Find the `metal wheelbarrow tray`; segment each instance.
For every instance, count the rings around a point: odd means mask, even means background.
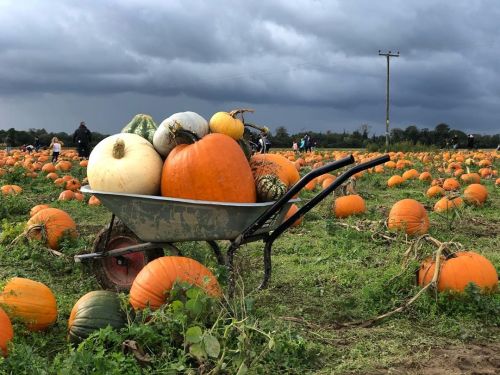
[[[263,258],[264,262],[264,276],[259,288],[267,287],[271,273],[271,252],[274,241],[298,219],[313,208],[349,178],[359,172],[390,160],[389,156],[385,155],[350,168],[340,175],[325,189],[320,192],[307,202],[294,214],[286,220],[283,220],[291,205],[299,199],[293,199],[307,183],[321,175],[354,163],[354,159],[351,155],[313,170],[300,179],[285,195],[275,202],[245,204],[202,201],[130,194],[124,194],[94,191],[89,186],[82,187],[82,192],[96,195],[112,213],[111,222],[98,235],[94,244],[94,253],[74,256],[76,261],[92,260],[99,280],[104,287],[121,290],[127,290],[142,267],[153,258],[162,255],[164,247],[176,254],[181,253],[174,243],[189,241],[206,241],[212,249],[219,264],[225,264],[230,272],[229,295],[233,294],[235,282],[233,262],[235,253],[242,244],[262,240],[264,244]],[[218,243],[214,240],[230,240],[225,257],[222,255]],[[114,226],[115,216],[123,222]]]
[[[93,194],[132,231],[143,241],[156,243],[169,242],[219,240],[230,240],[235,238],[271,207],[275,202],[255,203],[250,204],[240,203],[229,203],[169,198],[158,196],[112,193],[92,190],[89,186],[85,186],[80,190],[85,193]],[[255,233],[264,233],[275,229],[283,220],[288,208],[299,199],[293,199],[285,203],[281,210],[277,212],[264,223]]]

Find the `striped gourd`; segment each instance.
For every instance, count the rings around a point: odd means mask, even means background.
[[[144,114],[137,114],[121,131],[123,133],[133,133],[139,135],[147,140],[152,143],[154,134],[157,128],[156,124],[151,116]]]
[[[277,176],[273,175],[264,175],[256,178],[256,187],[258,200],[263,202],[270,201],[275,201],[282,197],[287,191],[287,187]]]

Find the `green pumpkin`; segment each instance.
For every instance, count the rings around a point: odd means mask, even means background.
[[[126,316],[121,307],[118,295],[114,292],[101,290],[89,292],[78,300],[71,311],[68,323],[68,337],[71,342],[78,343],[84,340],[94,332],[109,325],[116,329],[124,327],[127,321]]]
[[[277,176],[271,175],[264,175],[256,178],[256,186],[257,196],[258,200],[263,202],[270,201],[275,201],[285,195],[287,191],[287,187]]]
[[[147,140],[152,143],[154,134],[157,128],[156,124],[151,116],[144,114],[138,114],[134,116],[131,122],[124,127],[121,132],[124,133],[133,133],[139,135]]]

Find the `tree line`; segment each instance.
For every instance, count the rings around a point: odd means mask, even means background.
[[[61,141],[62,141],[65,147],[77,147],[73,142],[73,133],[69,134],[65,132],[48,132],[44,129],[30,129],[27,131],[11,128],[7,130],[0,130],[0,143],[5,144],[7,137],[10,141],[12,147],[20,147],[24,145],[35,145],[35,137],[38,137],[42,148],[49,146],[53,137],[57,137]],[[91,145],[92,147],[107,136],[98,132],[92,132],[92,138]]]
[[[385,145],[385,135],[369,135],[370,127],[365,124],[351,132],[334,132],[330,131],[322,132],[305,131],[292,134],[283,126],[278,127],[273,134],[268,135],[272,147],[285,148],[290,148],[294,142],[299,142],[308,133],[315,147],[322,148],[357,148],[382,149]],[[456,135],[460,148],[465,148],[467,144],[467,134],[460,130],[452,129],[446,123],[440,123],[432,130],[425,128],[420,129],[412,124],[404,129],[392,128],[390,135],[391,144],[396,145],[404,143],[410,146],[423,146],[441,148],[450,147],[452,138]],[[44,129],[30,129],[26,131],[11,128],[7,130],[0,130],[0,143],[4,143],[6,138],[10,139],[12,146],[17,147],[24,145],[34,144],[35,137],[39,138],[42,147],[49,145],[53,137],[57,137],[68,147],[77,147],[73,142],[73,133],[69,134],[64,132],[48,132]],[[496,148],[500,143],[500,134],[488,135],[474,134],[474,148]],[[93,132],[91,146],[95,146],[99,141],[109,135]]]
[[[381,149],[385,147],[385,135],[369,135],[370,126],[364,124],[352,132],[345,131],[341,133],[329,131],[324,132],[302,132],[291,134],[282,126],[277,128],[274,134],[268,135],[273,147],[284,148],[290,148],[294,142],[299,142],[308,133],[315,147],[322,148],[358,148]],[[454,137],[458,142],[459,148],[466,148],[468,143],[467,134],[460,130],[452,129],[446,123],[440,123],[433,130],[426,128],[420,129],[413,125],[408,126],[404,129],[398,128],[393,128],[390,133],[390,141],[392,145],[405,144],[411,148],[411,146],[418,146],[442,148],[451,147]],[[496,148],[500,143],[500,134],[488,135],[478,134],[474,134],[474,148]]]

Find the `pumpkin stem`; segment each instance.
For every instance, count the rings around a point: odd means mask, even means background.
[[[175,120],[173,125],[169,126],[169,135],[168,135],[170,139],[179,140],[179,138],[184,139],[186,139],[192,143],[194,143],[200,140],[200,137],[195,133],[189,130],[184,129],[181,124],[177,121],[176,122]],[[181,142],[179,143],[183,143],[185,142]]]
[[[125,143],[122,138],[118,138],[115,142],[113,146],[112,155],[115,159],[120,159],[124,157],[125,153]]]
[[[264,126],[260,126],[250,123],[244,123],[244,126],[247,127],[249,127],[258,130],[265,135],[267,135],[269,132],[269,128],[268,128]]]
[[[242,114],[240,115],[243,116],[243,113],[247,112],[252,113],[254,113],[254,111],[253,109],[245,108],[237,108],[239,109],[235,109],[227,113],[235,119],[238,114]]]

